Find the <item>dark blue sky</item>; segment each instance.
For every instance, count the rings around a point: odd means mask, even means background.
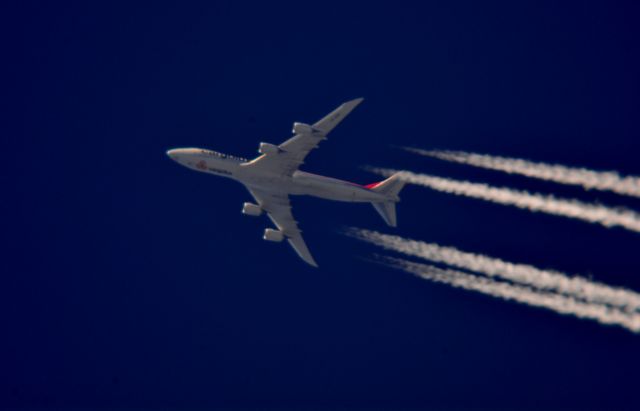
[[[11,2],[4,7],[2,162],[0,296],[0,407],[301,407],[511,408],[528,409],[632,409],[637,402],[640,337],[627,331],[434,284],[358,260],[377,250],[336,233],[346,225],[364,227],[566,272],[640,290],[639,234],[446,195],[411,186],[403,191],[398,230],[389,230],[370,206],[294,197],[294,211],[321,269],[305,266],[287,246],[264,242],[260,237],[269,221],[244,217],[239,211],[249,195],[241,185],[179,167],[164,155],[168,147],[197,146],[252,158],[260,141],[279,143],[289,137],[293,121],[313,122],[347,99],[363,96],[367,99],[308,159],[305,170],[363,183],[380,179],[358,168],[366,164],[401,168],[640,209],[640,201],[497,174],[422,158],[390,148],[390,144],[484,152],[639,175],[640,8],[631,1],[442,1],[434,2],[296,2],[153,2],[148,4],[80,2]]]

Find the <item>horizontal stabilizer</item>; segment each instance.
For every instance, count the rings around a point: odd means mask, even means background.
[[[395,202],[390,201],[388,202],[371,202],[376,211],[380,214],[383,219],[388,225],[392,227],[396,227],[397,223],[396,216],[396,211]]]
[[[401,176],[397,173],[380,182],[370,184],[365,187],[377,193],[379,193],[385,196],[387,200],[379,202],[372,202],[373,206],[387,224],[392,227],[396,227],[397,223],[396,214],[396,202],[400,202],[399,194],[406,182],[399,177]]]

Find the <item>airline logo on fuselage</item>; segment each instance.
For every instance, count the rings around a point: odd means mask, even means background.
[[[212,172],[217,174],[228,175],[230,176],[233,175],[230,171],[222,169],[211,167],[209,165],[205,159],[198,161],[195,165],[196,169],[200,170],[201,171],[207,171]]]

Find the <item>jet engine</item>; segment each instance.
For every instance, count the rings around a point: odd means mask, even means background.
[[[269,143],[261,142],[259,146],[259,148],[258,152],[262,154],[276,154],[280,152],[281,151],[278,146]]]
[[[314,130],[312,126],[308,125],[309,124],[294,122],[292,132],[295,134],[312,134]]]
[[[270,228],[266,228],[264,232],[263,239],[268,241],[277,242],[281,242],[284,238],[282,231],[276,230]]]
[[[242,213],[246,215],[255,216],[260,216],[262,213],[262,208],[259,206],[255,204],[247,202],[246,201],[243,205]]]

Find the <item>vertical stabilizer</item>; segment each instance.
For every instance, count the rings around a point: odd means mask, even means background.
[[[406,183],[406,182],[400,179],[399,173],[395,173],[390,177],[380,182],[375,183],[365,186],[373,191],[374,191],[388,196],[390,201],[399,201],[398,195]]]

